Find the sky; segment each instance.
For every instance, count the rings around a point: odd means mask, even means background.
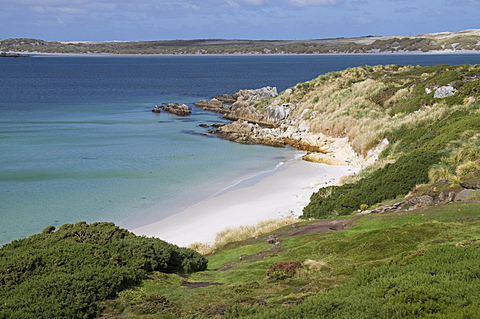
[[[13,38],[35,38],[50,41],[112,41],[195,39],[272,39],[276,40],[289,39],[294,40],[379,35],[383,36],[410,35],[447,31],[457,31],[480,28],[480,0],[0,0],[0,39]]]

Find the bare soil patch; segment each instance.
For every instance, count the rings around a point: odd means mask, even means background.
[[[361,217],[351,217],[353,218],[338,220],[323,220],[315,222],[311,224],[306,225],[302,225],[294,224],[295,230],[290,233],[289,236],[293,236],[302,235],[313,233],[322,233],[330,231],[337,231],[352,228],[352,222],[356,220]]]

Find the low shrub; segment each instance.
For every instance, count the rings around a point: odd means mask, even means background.
[[[207,259],[193,250],[175,246],[155,238],[140,237],[111,223],[97,223],[89,224],[81,222],[76,224],[65,224],[56,232],[52,227],[48,227],[41,233],[25,239],[15,241],[0,248],[0,283],[2,287],[0,291],[0,318],[95,318],[98,314],[100,302],[108,298],[114,297],[117,293],[140,283],[151,271],[176,272],[186,273],[207,269]]]

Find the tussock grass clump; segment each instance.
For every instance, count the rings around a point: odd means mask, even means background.
[[[429,171],[428,175],[431,183],[436,183],[442,180],[450,180],[454,177],[454,173],[449,165],[442,163],[437,164],[433,165]]]
[[[480,163],[470,161],[457,167],[456,174],[462,176],[466,176],[476,172],[479,172],[480,170]]]
[[[313,271],[317,271],[326,270],[330,269],[330,268],[327,263],[328,262],[322,261],[317,261],[309,259],[304,262],[304,264],[309,270]]]
[[[210,254],[229,243],[240,241],[266,234],[282,227],[293,224],[300,221],[297,218],[290,216],[278,219],[272,219],[260,222],[255,225],[251,225],[234,227],[229,227],[217,233],[214,243],[206,243],[196,242],[189,245],[188,247],[204,255]]]

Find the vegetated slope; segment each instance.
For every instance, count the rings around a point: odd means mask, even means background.
[[[326,128],[338,136],[356,137],[349,130],[369,137],[356,144],[356,150],[367,151],[377,141],[387,138],[390,142],[375,166],[365,170],[342,186],[325,188],[315,194],[304,212],[304,218],[325,218],[336,216],[336,220],[304,221],[252,239],[228,244],[209,255],[209,269],[183,278],[174,275],[160,274],[152,277],[141,286],[121,293],[117,299],[108,304],[105,312],[123,318],[435,318],[475,318],[479,311],[480,268],[478,263],[480,243],[480,125],[479,66],[458,66],[389,66],[363,67],[327,74],[309,82],[299,84],[276,97],[262,101],[256,106],[260,110],[273,103],[290,103],[294,112],[303,113],[308,124],[320,131]],[[406,199],[431,198],[384,213],[357,215],[359,209],[384,207]],[[434,97],[438,89],[448,85],[456,89],[453,95]],[[341,129],[334,132],[335,125],[341,125]]]
[[[0,248],[0,318],[95,318],[99,310],[99,302],[114,296],[121,291],[139,284],[152,271],[188,273],[205,269],[208,261],[201,255],[192,250],[175,246],[154,238],[139,237],[110,223],[100,223],[88,224],[81,222],[74,225],[70,224],[63,225],[56,232],[53,226],[46,228],[43,232],[25,239],[15,241]]]
[[[361,67],[324,75],[312,81],[297,85],[290,95],[280,95],[284,100],[297,105],[295,112],[304,114],[311,130],[337,137],[347,137],[355,151],[365,154],[381,140],[386,139],[391,143],[383,152],[375,166],[357,176],[357,181],[338,187],[327,187],[312,196],[310,204],[304,209],[303,218],[322,218],[348,214],[359,209],[361,205],[368,207],[400,195],[405,195],[417,185],[447,179],[450,186],[458,185],[476,174],[480,167],[476,161],[480,159],[480,65],[467,65],[453,66],[440,65],[427,67],[417,66],[392,66]],[[444,177],[439,178],[438,173],[442,168]]]
[[[288,54],[361,53],[402,52],[455,51],[475,51],[480,50],[480,30],[466,30],[459,32],[447,32],[431,34],[390,37],[372,36],[353,38],[320,39],[308,40],[246,40],[206,39],[159,41],[106,41],[102,42],[68,41],[58,42],[24,38],[7,39],[0,41],[0,51],[42,52],[51,53],[103,53],[126,54]]]
[[[121,318],[390,318],[422,318],[428,316],[435,318],[474,318],[479,309],[480,268],[478,263],[480,242],[480,206],[477,192],[475,201],[425,208],[409,212],[358,216],[335,222],[334,230],[328,230],[328,224],[334,225],[333,221],[308,221],[280,229],[270,234],[227,245],[209,256],[209,269],[184,278],[173,274],[154,274],[139,287],[121,292],[118,298],[107,303],[104,314]]]

